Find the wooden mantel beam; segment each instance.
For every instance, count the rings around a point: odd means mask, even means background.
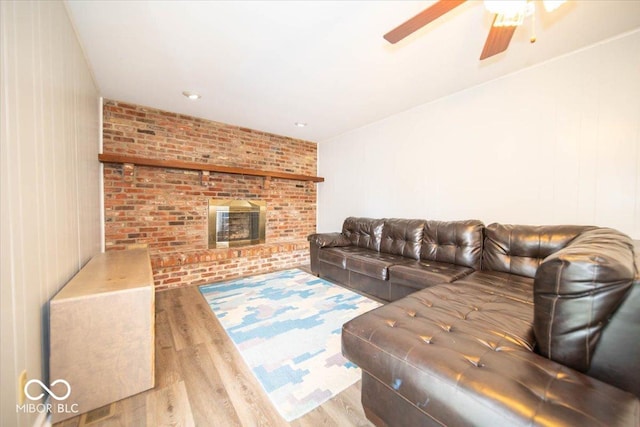
[[[244,175],[302,181],[317,182],[324,182],[324,178],[315,176],[307,175],[294,174],[272,171],[266,171],[253,169],[222,166],[205,163],[190,162],[174,160],[168,160],[154,159],[114,154],[98,154],[99,161],[105,163],[132,164],[142,166],[187,170],[202,171]]]

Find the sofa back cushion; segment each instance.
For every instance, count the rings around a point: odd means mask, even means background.
[[[634,281],[636,270],[634,260],[633,243],[629,237],[612,229],[600,228],[586,231],[578,236],[565,248],[550,255],[539,266],[534,282],[534,330],[540,354],[584,373],[589,369],[602,333],[613,315],[625,299]],[[618,342],[612,345],[620,352],[625,352],[627,343],[638,340],[637,327],[630,335],[617,337]],[[638,375],[638,353],[628,358],[627,375]]]
[[[350,241],[352,245],[363,248],[379,251],[383,226],[385,222],[381,219],[361,218],[353,217],[349,217],[344,220],[342,232]]]
[[[419,260],[425,221],[412,219],[385,219],[381,240],[380,251],[383,252],[402,256]]]
[[[591,227],[567,225],[534,226],[526,225],[510,225],[493,223],[485,228],[485,232],[482,265],[482,270],[499,271],[534,278],[538,267],[544,258],[563,248],[580,233]]]
[[[472,268],[479,270],[481,265],[483,226],[483,222],[476,220],[454,221],[447,222],[443,221],[428,220],[425,225],[421,251],[421,258],[425,260],[435,261],[455,264]]]

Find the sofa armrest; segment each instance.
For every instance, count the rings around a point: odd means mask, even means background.
[[[337,233],[318,233],[309,235],[307,239],[310,243],[320,248],[327,247],[339,247],[350,246],[351,242],[344,234],[335,232]]]
[[[625,299],[634,281],[635,271],[632,240],[627,236],[612,229],[600,228],[583,232],[562,249],[546,257],[537,270],[534,282],[534,330],[540,353],[548,358],[583,372],[588,370],[602,332],[613,314]]]

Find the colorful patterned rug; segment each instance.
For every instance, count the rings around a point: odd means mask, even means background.
[[[300,270],[293,269],[199,287],[200,291],[283,418],[288,421],[298,418],[336,395],[360,379],[360,369],[341,355],[341,327],[347,321],[381,304]]]

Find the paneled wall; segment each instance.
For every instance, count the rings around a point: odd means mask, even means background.
[[[157,289],[206,283],[234,277],[286,268],[308,263],[308,243],[305,237],[316,230],[316,183],[273,178],[267,182],[262,177],[220,173],[201,174],[196,171],[114,164],[106,164],[104,170],[106,250],[123,249],[131,245],[145,244],[149,246]],[[281,136],[132,104],[108,100],[104,106],[104,153],[162,160],[177,160],[204,164],[306,175],[316,175],[317,165],[316,143]],[[208,249],[208,199],[244,199],[266,201],[266,244],[231,248]]]
[[[492,222],[546,224],[568,223],[589,224],[614,227],[640,240],[640,30],[415,108],[326,141],[319,142],[319,174],[327,178],[319,190],[318,227],[320,231],[339,230],[345,217],[350,215],[414,217],[447,220],[477,218],[488,224]]]
[[[48,317],[47,302],[92,256],[100,251],[100,174],[98,161],[100,110],[96,88],[62,1],[1,1],[0,6],[1,56],[0,60],[2,69],[0,117],[1,141],[0,159],[1,187],[1,365],[1,424],[8,426],[32,426],[40,414],[17,411],[18,376],[25,368],[29,379],[47,380],[47,345]]]

